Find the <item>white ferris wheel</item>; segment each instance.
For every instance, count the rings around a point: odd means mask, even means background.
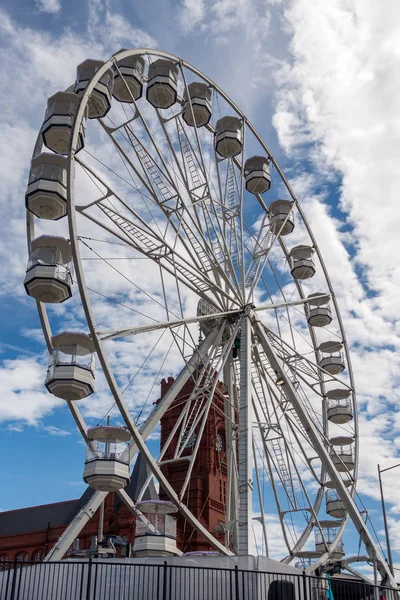
[[[126,503],[133,504],[123,489],[129,480],[130,465],[139,450],[151,472],[187,521],[221,554],[251,554],[255,521],[261,525],[263,553],[268,552],[268,517],[280,524],[283,539],[281,561],[299,562],[309,570],[344,557],[342,538],[349,517],[360,535],[370,558],[376,561],[383,576],[391,576],[354,502],[358,457],[357,407],[348,347],[332,284],[315,238],[300,205],[273,155],[244,114],[215,83],[186,61],[162,51],[137,49],[119,51],[106,62],[88,60],[78,66],[76,84],[51,96],[34,152],[26,195],[29,260],[25,283],[28,295],[35,297],[50,358],[46,381],[48,392],[65,400],[89,450],[83,478],[96,490],[78,521],[72,522],[47,559],[59,559],[110,491],[117,491]],[[224,541],[217,540],[191,512],[186,504],[188,483],[211,409],[223,415],[224,430],[215,432],[216,448],[224,450],[227,483]],[[159,423],[188,381],[192,381],[192,392],[182,407],[174,428],[157,457],[145,443],[159,432]],[[103,403],[109,401],[113,425],[87,426],[80,407],[95,403],[95,356]],[[178,495],[162,472],[163,457],[173,437],[176,441],[170,462],[187,457],[185,482]],[[152,404],[161,375],[177,376],[159,403]],[[64,321],[66,331],[53,331],[52,324]],[[215,394],[222,384],[223,401],[216,405]]]

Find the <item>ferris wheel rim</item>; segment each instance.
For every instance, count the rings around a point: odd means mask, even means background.
[[[70,149],[68,155],[68,166],[67,171],[70,208],[68,212],[69,229],[73,234],[71,238],[71,245],[73,249],[75,270],[79,271],[78,282],[80,290],[80,295],[91,334],[95,340],[97,335],[94,315],[90,315],[91,305],[85,281],[83,266],[81,262],[75,218],[75,204],[73,178],[75,166],[75,155],[80,126],[89,97],[96,84],[103,75],[117,60],[136,55],[154,55],[175,60],[183,67],[187,68],[211,84],[216,91],[220,94],[243,119],[249,129],[264,149],[273,163],[298,209],[307,228],[309,234],[315,245],[321,265],[324,265],[320,251],[304,214],[291,188],[277,162],[268,148],[255,129],[240,110],[221,89],[209,78],[189,63],[171,54],[161,51],[146,49],[135,49],[118,52],[103,65],[89,83],[82,97],[74,122],[70,143]],[[332,287],[328,272],[323,268],[325,277],[335,305],[336,313],[340,320],[340,314]],[[340,321],[340,328],[346,352],[348,366],[351,371],[351,364],[343,325]],[[83,281],[86,295],[82,296],[79,278]],[[45,305],[39,305],[39,313],[46,312]],[[42,319],[48,333],[49,327],[42,313]],[[112,374],[111,367],[108,367],[110,376]],[[351,372],[350,379],[354,390]],[[355,409],[354,418],[356,419],[357,412]],[[320,498],[322,502],[323,491]],[[358,452],[355,456],[358,460]]]

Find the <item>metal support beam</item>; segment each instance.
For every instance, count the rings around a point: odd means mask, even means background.
[[[352,521],[361,538],[372,561],[376,563],[382,577],[390,586],[397,588],[397,583],[374,541],[364,522],[361,514],[353,498],[344,484],[340,474],[337,470],[324,444],[324,440],[298,395],[289,377],[285,377],[283,368],[284,364],[277,355],[269,340],[265,330],[258,318],[253,312],[252,319],[254,330],[263,348],[272,368],[282,374],[285,382],[281,389],[296,411],[299,418],[309,437],[311,443],[318,454],[325,469],[339,494]]]
[[[226,519],[225,542],[226,546],[231,549],[236,550],[238,534],[237,529],[238,520],[237,509],[237,471],[236,467],[237,445],[236,434],[234,427],[236,421],[235,404],[235,398],[237,401],[237,394],[236,387],[234,383],[234,370],[231,358],[224,366],[224,385],[225,397],[224,402],[225,424],[225,433],[227,464],[228,484],[226,503]]]
[[[104,492],[96,491],[83,508],[78,513],[71,522],[70,524],[44,559],[45,562],[61,560],[73,542],[78,537],[79,533],[87,523],[94,515],[97,510],[104,501],[109,492]]]
[[[394,570],[390,539],[388,526],[387,519],[386,509],[383,491],[383,487],[382,482],[381,473],[396,467],[400,466],[400,465],[395,465],[391,467],[384,469],[380,469],[380,465],[378,463],[378,473],[380,489],[382,507],[382,511],[384,523],[386,542],[389,566],[392,574],[394,577]]]
[[[238,498],[239,502],[238,517],[238,555],[251,555],[252,523],[252,493],[253,489],[252,474],[252,413],[251,390],[251,322],[247,311],[242,319],[241,324],[240,347],[240,394],[238,436]]]

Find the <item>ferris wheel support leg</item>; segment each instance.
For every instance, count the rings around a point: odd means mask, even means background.
[[[237,507],[237,472],[235,458],[237,455],[237,449],[236,438],[233,426],[235,422],[235,405],[237,409],[237,395],[234,383],[234,376],[232,359],[225,364],[224,371],[225,392],[227,395],[224,400],[225,422],[225,431],[227,462],[228,484],[226,503],[226,538],[225,543],[227,547],[237,550],[237,541],[238,535],[237,526],[238,522]]]
[[[189,379],[196,370],[199,364],[206,359],[208,351],[215,341],[219,333],[225,326],[223,323],[219,328],[215,328],[210,332],[202,343],[197,349],[168,390],[155,407],[141,427],[139,431],[143,439],[147,439],[150,434],[174,401]],[[132,461],[137,451],[137,445],[133,439],[121,457],[124,461],[129,455],[129,461]]]
[[[297,393],[290,379],[285,377],[283,370],[284,364],[277,355],[269,340],[265,330],[257,316],[253,312],[252,321],[255,332],[273,369],[283,376],[285,383],[280,388],[296,411],[299,418],[309,437],[311,443],[318,454],[323,466],[333,482],[357,531],[364,544],[371,561],[375,563],[383,579],[391,586],[397,589],[397,583],[366,526],[355,502],[344,483],[331,458],[320,434]]]
[[[83,528],[92,517],[104,501],[109,492],[104,492],[96,491],[89,500],[73,519],[67,528],[44,559],[45,562],[48,562],[61,560],[75,539],[76,539]]]
[[[238,499],[239,503],[238,512],[238,555],[251,555],[252,523],[252,494],[253,490],[252,473],[252,413],[251,390],[251,322],[248,314],[245,314],[241,322],[240,351],[240,375],[239,408],[238,445]]]

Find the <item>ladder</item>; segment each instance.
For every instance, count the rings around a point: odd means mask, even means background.
[[[145,172],[147,173],[149,180],[153,182],[153,188],[162,204],[172,203],[172,201],[175,205],[179,198],[177,193],[171,191],[171,183],[168,179],[162,172],[160,168],[148,152],[137,136],[133,133],[131,129],[126,128],[127,133],[134,149]]]
[[[133,238],[137,246],[148,255],[158,256],[166,256],[170,251],[163,242],[156,243],[153,239],[138,226],[134,224],[124,217],[115,211],[99,203],[100,209],[117,225],[120,230],[129,235],[129,237]]]
[[[136,225],[115,211],[103,205],[99,204],[101,209],[118,227],[122,231],[129,236],[134,243],[135,247],[149,256],[156,257],[157,259],[164,258],[169,265],[170,273],[175,271],[182,276],[180,279],[183,283],[188,282],[193,285],[196,289],[204,292],[211,289],[211,284],[197,276],[193,271],[184,266],[177,255],[172,256],[171,250],[166,246],[164,241],[158,240],[158,244],[154,242],[150,236],[146,234]]]
[[[191,146],[185,131],[179,119],[176,120],[178,136],[181,148],[185,163],[187,167],[191,181],[191,185],[188,186],[191,192],[192,191],[197,188],[200,188],[204,183],[195,162]]]
[[[266,441],[270,443],[276,460],[276,466],[278,470],[281,481],[293,510],[297,510],[297,505],[290,469],[285,459],[286,452],[282,448],[282,444],[284,444],[283,436],[272,438]]]

